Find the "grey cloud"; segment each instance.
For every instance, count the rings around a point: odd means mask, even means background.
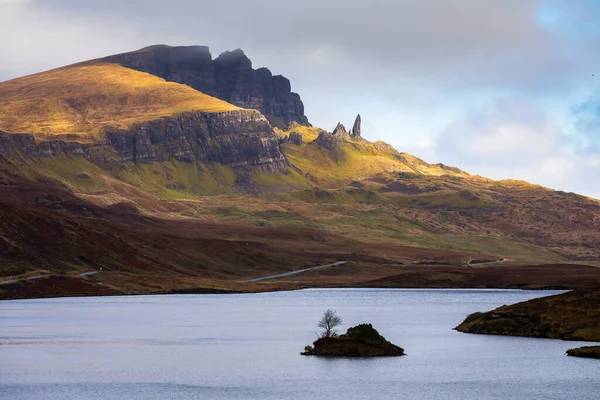
[[[523,98],[502,98],[466,113],[447,127],[435,143],[435,157],[447,164],[459,165],[469,171],[477,171],[478,174],[496,179],[519,178],[555,189],[579,192],[600,198],[600,188],[597,184],[597,177],[600,173],[600,149],[585,146],[581,147],[573,146],[569,138],[563,133],[559,124],[527,99]]]
[[[553,151],[559,140],[560,132],[560,127],[529,101],[523,98],[502,98],[467,113],[451,124],[445,129],[437,140],[436,147],[437,155],[445,162],[456,165],[475,164],[490,166],[504,166],[508,165],[513,168],[539,161]]]
[[[207,44],[219,51],[242,47],[259,63],[293,75],[315,75],[334,82],[341,78],[351,85],[353,79],[380,80],[382,76],[402,75],[406,79],[413,79],[453,89],[489,84],[544,87],[558,76],[579,72],[582,64],[563,57],[561,40],[534,22],[533,16],[540,2],[536,0],[507,0],[493,3],[468,0],[415,1],[411,0],[383,1],[306,0],[301,2],[291,2],[276,0],[231,0],[209,1],[181,0],[164,1],[146,0],[113,1],[99,0],[38,0],[29,3],[29,8],[53,14],[66,20],[83,18],[94,19],[107,30],[121,30],[129,25],[134,26],[140,38],[145,38],[145,44],[178,40],[178,44]],[[599,47],[585,46],[600,56]]]

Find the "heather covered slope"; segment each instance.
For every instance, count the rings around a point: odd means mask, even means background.
[[[474,256],[469,253],[423,249],[390,245],[372,245],[322,230],[297,226],[258,226],[236,221],[214,221],[202,217],[194,203],[168,202],[125,184],[120,184],[121,201],[104,207],[94,204],[57,181],[32,172],[30,178],[22,176],[17,170],[5,167],[15,165],[5,159],[0,166],[0,282],[40,275],[51,275],[44,279],[0,285],[0,298],[14,298],[67,295],[151,293],[216,290],[250,291],[312,286],[301,279],[294,282],[277,281],[259,285],[245,284],[243,280],[308,266],[341,260],[348,261],[346,273],[357,282],[365,278],[359,271],[365,271],[367,277],[385,275],[406,265],[413,259],[441,259],[457,264]],[[88,272],[99,272],[95,275],[78,276]]]
[[[540,298],[508,306],[504,306],[490,312],[473,314],[466,318],[464,322],[457,327],[459,331],[469,333],[535,337],[569,340],[594,341],[600,341],[600,288],[579,290],[555,296]]]
[[[48,140],[58,138],[88,142],[102,140],[102,129],[108,126],[115,128],[128,128],[136,123],[154,120],[164,116],[171,116],[191,111],[210,112],[221,112],[239,110],[239,108],[227,103],[194,90],[188,86],[169,82],[150,74],[140,72],[114,64],[98,64],[94,65],[65,67],[0,83],[0,130],[21,133],[31,133],[41,140]]]

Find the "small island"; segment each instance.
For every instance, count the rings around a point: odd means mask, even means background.
[[[404,349],[391,343],[387,340],[370,324],[362,324],[349,328],[345,334],[341,335],[337,335],[333,328],[341,323],[341,319],[336,315],[335,311],[327,310],[317,325],[325,330],[321,335],[313,344],[313,346],[306,346],[302,355],[313,356],[336,357],[380,357],[401,356],[405,355]]]
[[[586,346],[588,347],[583,347],[571,349],[567,350],[566,354],[569,356],[576,357],[585,358],[600,359],[600,346]]]

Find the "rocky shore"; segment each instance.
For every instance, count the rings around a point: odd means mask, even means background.
[[[600,359],[600,346],[588,346],[586,347],[576,348],[567,350],[566,354],[569,356],[576,357],[585,358]]]
[[[558,295],[536,299],[508,306],[503,306],[485,313],[480,312],[471,314],[455,329],[461,332],[483,334],[517,336],[588,341],[600,341],[600,292],[600,288],[578,290]]]

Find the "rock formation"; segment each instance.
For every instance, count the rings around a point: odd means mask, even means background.
[[[355,121],[351,132],[350,135],[354,137],[361,137],[361,118],[360,114],[358,114]]]
[[[332,134],[337,136],[340,137],[344,136],[348,136],[349,134],[346,129],[344,125],[340,122],[341,123],[338,123],[336,127],[333,131]]]
[[[291,122],[309,125],[308,119],[304,114],[304,106],[299,95],[291,91],[291,85],[288,79],[279,75],[274,76],[267,68],[253,69],[251,60],[240,50],[225,52],[214,60],[207,46],[186,46],[174,47],[163,45],[149,47],[133,52],[110,56],[93,62],[103,62],[116,63],[129,68],[149,73],[174,82],[185,84],[201,92],[218,98],[240,107],[258,110],[265,115],[274,126],[284,128]]]
[[[234,168],[257,171],[289,173],[289,165],[280,147],[278,139],[267,120],[259,112],[242,110],[218,113],[190,112],[175,116],[137,124],[129,129],[106,129],[106,142],[86,144],[56,140],[43,142],[36,145],[33,135],[0,133],[0,152],[7,154],[19,152],[35,158],[53,157],[58,154],[77,155],[82,156],[97,164],[147,163],[158,161],[174,160],[182,162],[220,163]]]
[[[302,144],[303,142],[303,137],[301,133],[294,131],[290,133],[288,140],[291,143],[298,146]]]

